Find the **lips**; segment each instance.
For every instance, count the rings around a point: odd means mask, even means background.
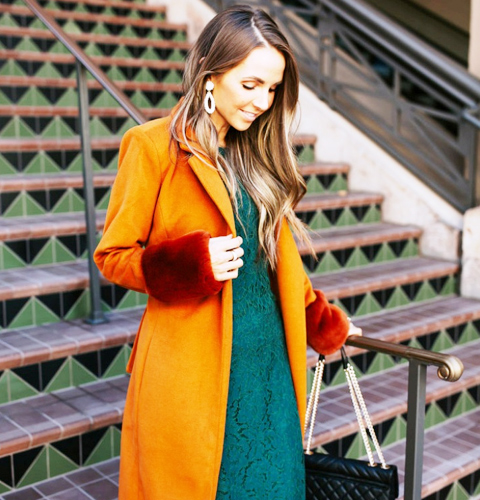
[[[249,121],[254,121],[258,114],[245,111],[246,110],[241,110],[241,111],[245,118]]]

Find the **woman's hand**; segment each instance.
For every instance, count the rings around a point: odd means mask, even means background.
[[[347,336],[348,337],[352,335],[362,335],[362,329],[356,326],[351,322],[350,323],[350,327]]]
[[[241,237],[234,238],[231,234],[227,236],[211,238],[209,242],[209,249],[213,273],[216,280],[219,281],[225,281],[239,277],[238,276],[238,269],[243,265],[243,261],[240,257],[244,256],[244,252],[240,245],[244,242]]]

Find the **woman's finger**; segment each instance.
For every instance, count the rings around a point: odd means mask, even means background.
[[[218,265],[212,266],[214,273],[223,273],[231,270],[238,269],[243,266],[244,263],[242,259],[235,259],[237,260],[216,264]]]
[[[234,269],[236,270],[224,272],[215,276],[215,279],[218,281],[226,281],[237,278],[238,276],[238,269]]]
[[[209,242],[209,247],[210,251],[219,252],[223,252],[227,251],[232,250],[239,247],[243,243],[243,239],[239,236],[235,238],[232,238],[232,234],[228,236],[222,237],[211,238]]]
[[[350,327],[348,332],[348,336],[353,335],[362,335],[362,329],[356,326],[352,323],[350,323]]]

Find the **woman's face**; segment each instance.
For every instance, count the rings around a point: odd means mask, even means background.
[[[221,146],[230,126],[239,131],[247,130],[256,118],[270,108],[273,103],[276,87],[282,83],[285,66],[285,58],[278,50],[270,46],[255,48],[242,62],[222,75],[212,75],[211,80],[214,84],[213,94],[216,108],[211,117],[218,132]]]

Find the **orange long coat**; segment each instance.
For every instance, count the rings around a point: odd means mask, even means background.
[[[203,297],[167,303],[150,296],[137,336],[128,367],[131,377],[123,420],[119,500],[215,500],[222,454],[232,341],[232,282],[226,282],[221,292]],[[200,229],[214,237],[235,234],[234,217],[228,193],[217,171],[182,149],[179,153],[169,150],[169,117],[132,128],[125,135],[120,149],[118,174],[113,187],[103,236],[95,253],[96,264],[106,278],[124,287],[146,293],[147,287],[141,256],[149,246],[180,237]],[[323,299],[311,287],[288,225],[284,223],[279,237],[276,285],[283,317],[288,353],[300,418],[303,424],[306,398],[306,307]],[[327,315],[334,317],[341,340],[336,339],[337,349],[345,340],[348,324],[342,313],[332,306]]]

